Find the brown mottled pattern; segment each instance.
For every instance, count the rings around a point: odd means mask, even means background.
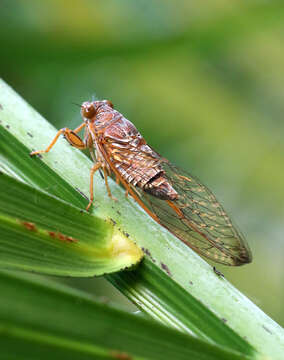
[[[115,114],[117,120],[105,128],[103,135],[104,143],[104,148],[110,159],[114,164],[117,170],[125,180],[135,186],[137,186],[146,191],[149,189],[155,193],[155,189],[158,189],[164,186],[167,192],[174,191],[168,182],[166,178],[163,177],[163,170],[160,164],[160,156],[148,146],[143,138],[133,124],[123,117]]]

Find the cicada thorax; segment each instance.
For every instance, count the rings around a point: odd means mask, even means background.
[[[116,111],[112,110],[100,112],[98,125],[101,136],[102,145],[108,157],[105,161],[110,161],[120,175],[127,183],[140,188],[154,196],[164,200],[174,200],[179,196],[165,176],[161,163],[161,159],[159,155],[148,146],[145,140],[133,124]]]

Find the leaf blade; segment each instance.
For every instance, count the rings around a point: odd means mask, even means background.
[[[143,253],[139,248],[111,223],[82,212],[81,210],[62,201],[5,175],[3,173],[0,177],[0,187],[7,190],[0,193],[0,266],[9,267],[55,275],[82,276],[94,276],[120,270],[136,264],[141,260]]]
[[[110,307],[104,304],[94,302],[91,296],[86,295],[82,292],[54,285],[50,281],[44,284],[36,280],[29,280],[25,277],[7,272],[0,271],[0,286],[2,295],[0,299],[0,328],[5,335],[4,339],[10,338],[10,344],[0,339],[0,343],[5,348],[21,344],[25,345],[25,349],[29,350],[31,357],[34,350],[34,346],[39,345],[35,350],[45,349],[51,357],[54,351],[55,356],[70,356],[70,350],[74,351],[75,359],[87,358],[87,354],[91,359],[96,353],[103,355],[111,355],[115,358],[114,354],[124,353],[138,359],[142,358],[153,359],[164,359],[166,353],[168,358],[180,360],[191,358],[198,360],[225,360],[254,359],[243,355],[215,346],[165,327],[155,322]],[[21,359],[20,353],[17,359]]]

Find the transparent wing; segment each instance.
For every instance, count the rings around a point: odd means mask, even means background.
[[[165,159],[161,159],[161,164],[167,178],[178,194],[178,199],[173,201],[166,201],[148,194],[136,187],[141,199],[147,208],[157,216],[161,224],[199,254],[217,262],[227,265],[240,265],[251,262],[251,254],[248,246],[245,240],[238,230],[234,227],[230,219],[214,195],[196,178],[175,166]]]

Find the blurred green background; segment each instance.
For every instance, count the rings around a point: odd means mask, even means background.
[[[80,122],[79,108],[73,104],[89,100],[94,96],[111,100],[117,109],[133,122],[152,146],[160,153],[197,176],[214,192],[246,236],[253,252],[254,259],[252,264],[239,268],[218,267],[237,287],[280,324],[284,326],[284,242],[283,238],[284,192],[284,146],[283,142],[284,124],[283,118],[284,102],[284,2],[272,1],[252,1],[220,0],[196,2],[185,0],[148,0],[62,1],[2,0],[0,6],[1,76],[33,106],[58,128],[65,126],[76,127]],[[105,280],[68,280],[68,282],[94,293],[124,302]]]

